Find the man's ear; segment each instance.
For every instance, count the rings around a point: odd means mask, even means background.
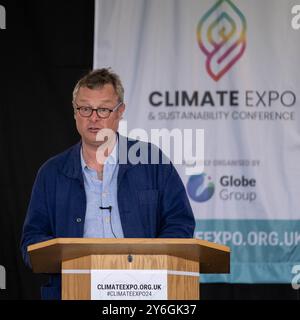
[[[76,121],[76,113],[77,113],[75,108],[73,108],[73,116]]]
[[[123,114],[125,110],[126,107],[124,103],[119,107],[118,113],[119,117],[118,116],[119,120],[123,119]]]

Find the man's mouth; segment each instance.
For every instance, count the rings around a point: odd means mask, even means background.
[[[102,129],[98,127],[88,127],[88,131],[92,133],[96,133]]]

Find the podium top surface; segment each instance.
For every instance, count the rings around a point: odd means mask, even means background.
[[[210,242],[204,240],[175,238],[170,239],[164,238],[119,238],[115,239],[105,238],[56,238],[50,240],[38,243],[28,246],[28,251],[30,258],[33,271],[37,273],[60,273],[62,261],[68,260],[90,255],[121,254],[127,254],[168,255],[180,257],[200,262],[200,273],[229,273],[230,267],[230,248],[226,246]]]

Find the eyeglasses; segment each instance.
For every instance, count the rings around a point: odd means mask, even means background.
[[[124,102],[119,102],[118,104],[111,109],[105,107],[93,108],[89,106],[79,106],[75,103],[73,104],[77,107],[74,109],[78,110],[79,114],[83,117],[88,117],[92,116],[93,112],[95,111],[98,117],[104,119],[109,117],[111,113],[116,111],[120,105],[121,106],[123,103]]]

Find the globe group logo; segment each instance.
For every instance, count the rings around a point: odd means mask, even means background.
[[[217,81],[237,62],[244,53],[246,45],[246,19],[240,10],[229,0],[219,0],[201,19],[197,27],[197,37],[200,48],[206,56],[206,69],[211,78]]]
[[[201,173],[203,174],[190,176],[190,177],[187,184],[187,192],[191,199],[197,202],[204,202],[209,200],[213,195],[215,190],[215,186],[213,182],[211,181],[211,177],[206,174],[207,173]]]

